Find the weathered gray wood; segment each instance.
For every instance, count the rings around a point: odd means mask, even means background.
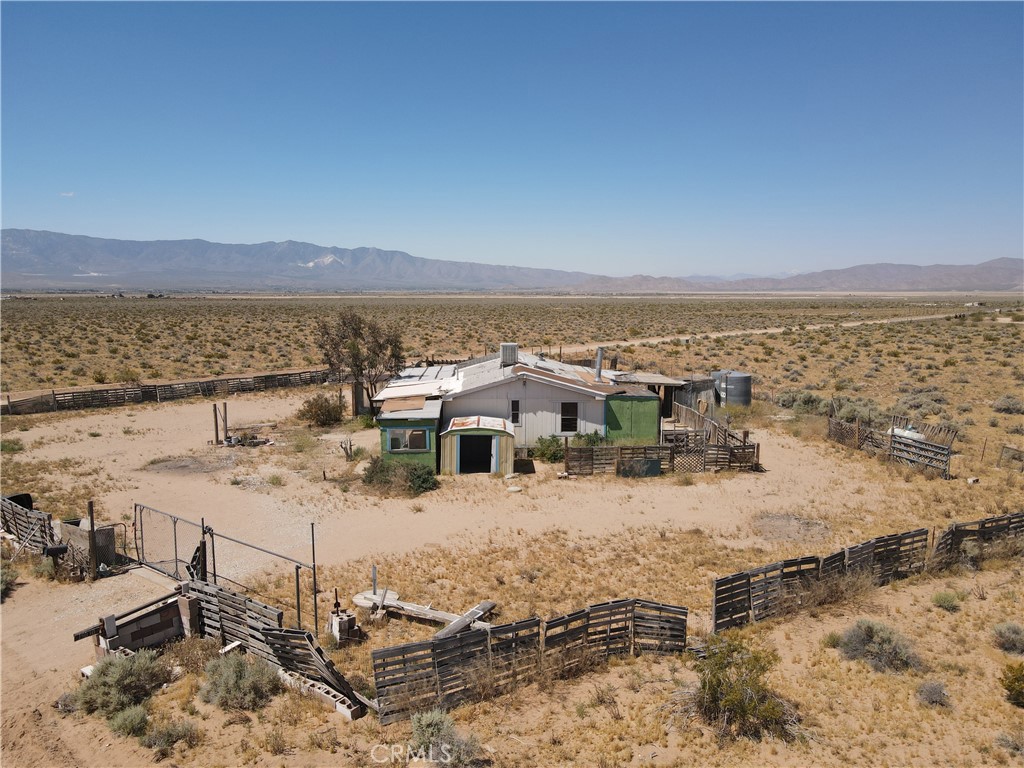
[[[439,631],[434,635],[434,639],[440,640],[455,635],[471,626],[473,623],[487,615],[495,609],[497,605],[494,601],[484,600],[457,619]]]

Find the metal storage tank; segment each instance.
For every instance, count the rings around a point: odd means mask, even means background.
[[[746,373],[730,370],[712,371],[712,377],[720,394],[722,405],[729,405],[750,406],[752,399],[752,376]]]

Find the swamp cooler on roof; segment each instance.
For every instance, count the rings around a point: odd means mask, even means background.
[[[711,375],[719,393],[722,405],[729,405],[750,406],[752,398],[752,378],[750,374],[729,370],[712,371]]]

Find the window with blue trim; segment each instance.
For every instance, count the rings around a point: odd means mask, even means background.
[[[388,450],[393,453],[398,452],[425,451],[429,449],[426,429],[390,429],[388,432]]]

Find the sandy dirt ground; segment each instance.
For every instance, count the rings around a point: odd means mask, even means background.
[[[799,537],[815,550],[850,541],[851,532],[829,524],[837,508],[861,520],[863,529],[891,530],[886,520],[873,520],[887,493],[871,463],[836,463],[834,447],[801,441],[780,431],[758,431],[765,473],[722,476],[684,486],[673,476],[646,481],[602,477],[561,480],[551,466],[513,480],[483,475],[442,479],[441,489],[416,499],[383,499],[364,491],[338,446],[343,432],[328,433],[304,448],[285,424],[310,392],[234,396],[228,403],[232,427],[280,422],[274,444],[253,449],[212,446],[213,416],[209,400],[129,408],[41,419],[19,434],[27,460],[77,459],[114,480],[96,500],[109,521],[130,520],[133,503],[142,503],[198,522],[202,518],[218,531],[307,561],[311,521],[317,524],[317,563],[331,565],[377,553],[405,553],[426,545],[484,536],[491,531],[538,533],[557,527],[579,536],[593,536],[635,526],[697,527],[736,546],[761,545]],[[112,735],[104,722],[93,718],[63,718],[50,704],[73,685],[78,669],[94,659],[90,641],[72,642],[72,632],[169,590],[173,583],[137,572],[91,584],[55,585],[33,582],[19,586],[0,611],[2,626],[3,765],[131,766],[151,763],[151,752]],[[260,569],[262,562],[218,551],[218,570],[243,575]],[[354,444],[370,449],[379,441],[376,429],[353,433]],[[29,489],[3,488],[5,494]]]
[[[840,504],[870,507],[882,493],[866,470],[838,467],[829,452],[779,432],[758,433],[765,473],[730,476],[727,482],[699,483],[682,489],[672,476],[651,481],[625,481],[606,476],[558,480],[557,467],[537,464],[538,473],[510,481],[486,475],[443,478],[440,490],[416,499],[386,499],[364,493],[357,479],[342,493],[337,482],[321,482],[362,468],[347,463],[339,447],[340,432],[321,436],[328,449],[297,454],[280,435],[277,444],[253,449],[210,446],[213,424],[211,403],[195,401],[157,407],[114,409],[41,424],[18,434],[26,446],[24,458],[57,461],[67,456],[80,459],[115,479],[115,487],[95,499],[111,521],[123,520],[137,502],[197,522],[202,519],[216,530],[306,561],[310,558],[310,522],[316,523],[318,563],[328,565],[374,553],[403,553],[423,545],[443,543],[462,533],[482,533],[494,527],[536,533],[557,525],[588,536],[637,525],[695,526],[748,544],[757,533],[748,526],[755,519],[779,518],[799,510],[803,518],[813,517],[814,508]],[[274,423],[292,416],[309,393],[280,396],[239,396],[229,402],[229,422],[234,425]],[[354,444],[373,449],[380,438],[376,429],[353,433]],[[519,493],[506,492],[511,484],[523,489]],[[59,517],[64,510],[47,510]]]

